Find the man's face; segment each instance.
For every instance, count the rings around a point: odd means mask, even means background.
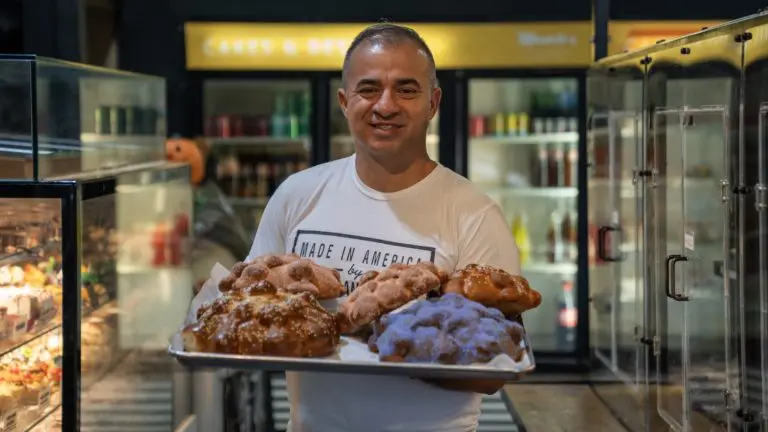
[[[348,64],[345,88],[338,91],[339,101],[357,145],[363,147],[357,149],[377,154],[396,155],[417,154],[425,144],[428,123],[435,116],[441,97],[441,90],[433,87],[431,70],[427,58],[414,43],[407,42],[386,45],[364,42],[353,51]]]

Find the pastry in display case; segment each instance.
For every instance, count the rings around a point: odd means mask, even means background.
[[[0,118],[0,215],[0,431],[148,430],[172,430],[191,413],[173,410],[174,383],[178,376],[165,352],[167,340],[185,314],[193,293],[189,249],[192,245],[192,195],[189,166],[165,161],[165,84],[163,79],[31,56],[0,56],[0,86],[19,97],[5,100],[15,115]],[[149,406],[139,402],[150,398],[168,401]]]

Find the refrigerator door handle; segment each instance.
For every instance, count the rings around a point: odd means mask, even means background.
[[[608,239],[608,233],[614,232],[619,234],[623,233],[621,227],[617,226],[601,226],[598,231],[597,242],[598,249],[597,253],[600,260],[607,262],[620,262],[624,260],[624,256],[620,253],[616,256],[609,256],[607,251],[606,242]]]
[[[665,289],[667,297],[680,302],[689,300],[689,297],[683,294],[678,294],[675,289],[675,281],[676,277],[675,271],[676,263],[682,261],[688,261],[688,258],[682,255],[673,254],[668,256],[666,260],[666,268]]]

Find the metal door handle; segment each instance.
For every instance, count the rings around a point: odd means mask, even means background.
[[[622,229],[617,226],[601,226],[598,231],[598,236],[597,240],[598,244],[598,250],[597,252],[598,258],[606,262],[619,262],[624,260],[623,254],[619,253],[619,255],[614,257],[612,256],[608,256],[606,249],[606,242],[607,234],[610,232],[622,233]]]
[[[668,256],[666,260],[665,294],[670,298],[677,301],[688,301],[689,297],[675,292],[675,267],[677,262],[684,261],[688,261],[688,258],[682,255],[676,254]]]

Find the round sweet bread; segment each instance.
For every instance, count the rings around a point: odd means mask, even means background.
[[[182,339],[186,351],[193,351],[248,355],[261,355],[295,357],[325,357],[333,354],[341,340],[334,317],[322,307],[314,296],[307,292],[292,294],[279,290],[268,281],[262,280],[238,292],[223,296],[200,308],[197,322],[182,329]]]
[[[385,315],[374,326],[374,333],[369,340],[369,348],[374,352],[378,352],[381,361],[465,365],[477,363],[487,363],[498,355],[505,354],[517,361],[521,360],[525,352],[521,345],[524,335],[523,326],[507,320],[500,311],[486,307],[457,294],[447,294],[441,297],[421,300],[402,311]]]
[[[428,261],[410,265],[395,263],[381,271],[370,271],[361,276],[358,286],[340,307],[338,313],[341,328],[343,333],[353,333],[370,324],[385,314],[394,310],[438,288],[442,282],[446,280],[448,276],[446,272]]]
[[[518,315],[525,311],[539,306],[541,302],[541,294],[529,286],[528,282],[524,277],[517,275],[512,275],[501,269],[484,265],[470,264],[464,268],[454,272],[446,283],[441,286],[442,294],[453,293],[458,294],[489,307],[498,309],[505,315],[509,317]]]
[[[282,255],[264,255],[247,262],[239,262],[234,265],[229,275],[219,283],[219,291],[223,293],[236,292],[244,289],[260,281],[266,280],[281,290],[291,293],[307,292],[322,300],[338,298],[346,292],[337,270],[321,266],[308,259],[301,258],[295,254],[286,254]]]

